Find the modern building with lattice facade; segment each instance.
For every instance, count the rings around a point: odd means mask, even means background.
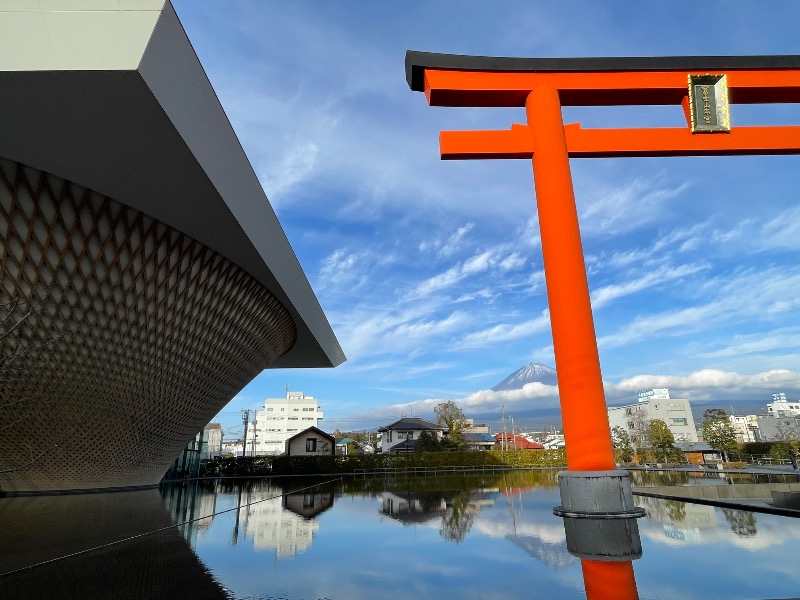
[[[0,5],[0,182],[0,493],[154,485],[191,438],[241,389],[266,367],[334,367],[346,359],[171,4],[160,0],[38,2],[21,0]]]

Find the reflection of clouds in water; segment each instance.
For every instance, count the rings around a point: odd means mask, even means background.
[[[501,515],[494,513],[491,520],[481,520],[475,523],[473,529],[493,538],[505,538],[531,556],[551,567],[558,569],[574,563],[578,560],[568,553],[566,542],[566,536],[561,519],[553,519],[551,523],[534,523],[517,521],[515,526],[506,514]],[[550,519],[550,515],[543,514],[544,517]]]
[[[551,524],[516,523],[516,536],[536,537],[544,543],[554,544],[561,543],[566,543],[566,535],[560,518]],[[492,521],[482,520],[475,523],[473,529],[479,531],[485,535],[496,538],[514,536],[514,528],[506,515],[506,521]]]
[[[531,536],[521,536],[507,536],[508,540],[531,556],[539,560],[550,567],[557,569],[565,567],[579,560],[570,554],[566,546],[566,542],[556,543],[557,544],[544,542],[539,538]]]
[[[755,534],[747,536],[739,535],[732,531],[721,510],[707,507],[717,513],[717,527],[699,528],[699,535],[688,535],[682,540],[670,536],[670,525],[677,531],[695,528],[682,526],[680,522],[668,524],[651,520],[647,518],[640,520],[639,525],[641,535],[649,540],[662,545],[675,547],[682,546],[697,546],[717,544],[736,547],[751,551],[758,551],[793,541],[800,541],[800,527],[795,526],[799,523],[791,518],[755,513],[751,513],[755,519]]]

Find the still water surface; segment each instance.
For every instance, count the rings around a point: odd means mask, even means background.
[[[648,515],[638,521],[643,556],[631,562],[601,563],[579,559],[568,551],[563,520],[551,514],[559,501],[555,470],[487,475],[466,475],[419,478],[350,478],[225,481],[124,493],[0,499],[0,594],[0,598],[215,598],[308,600],[395,597],[493,600],[502,598],[585,599],[612,598],[673,599],[796,598],[800,593],[800,519],[646,498],[636,498]]]

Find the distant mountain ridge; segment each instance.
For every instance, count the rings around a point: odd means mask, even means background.
[[[529,363],[511,374],[495,386],[491,388],[494,391],[498,391],[522,389],[526,383],[538,382],[547,385],[553,386],[557,385],[557,378],[555,369],[539,363]]]

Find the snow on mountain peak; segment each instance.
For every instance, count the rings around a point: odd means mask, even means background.
[[[553,386],[557,385],[556,369],[537,363],[529,363],[511,374],[495,386],[491,388],[494,391],[522,389],[526,383],[536,382]]]

